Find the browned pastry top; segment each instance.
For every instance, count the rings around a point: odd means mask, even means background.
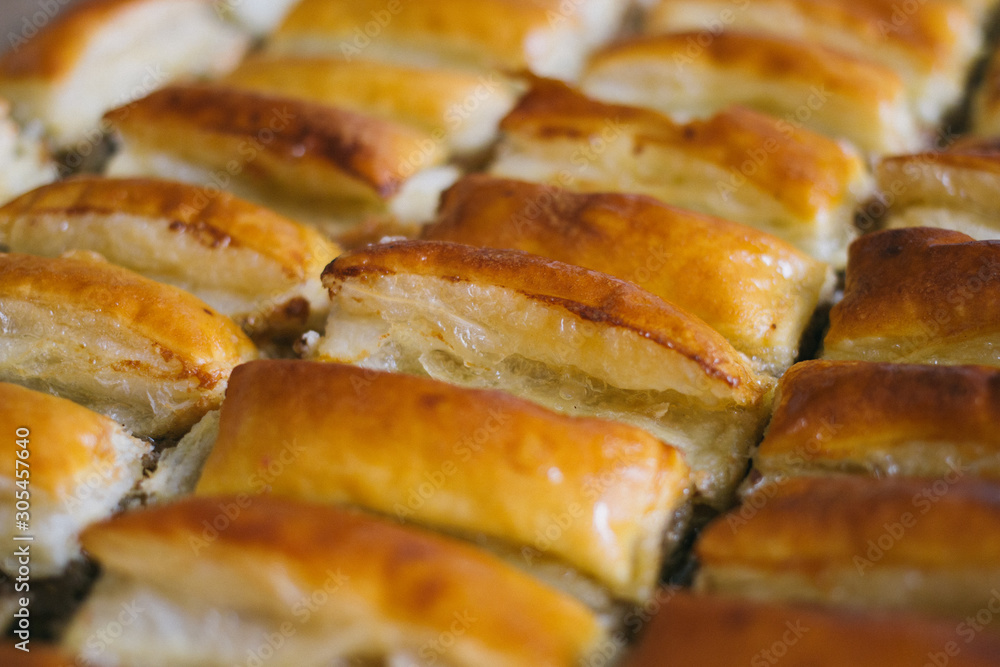
[[[109,572],[182,597],[191,596],[214,604],[290,620],[292,602],[334,585],[336,595],[359,604],[359,614],[374,613],[390,623],[428,630],[450,628],[457,611],[475,615],[476,623],[469,624],[466,636],[496,652],[511,653],[525,662],[552,666],[574,664],[600,635],[595,618],[581,603],[559,594],[480,549],[438,535],[346,509],[291,502],[265,496],[248,499],[244,497],[191,498],[149,510],[130,513],[87,528],[80,539],[85,549]],[[331,602],[312,614],[314,624],[344,619]],[[220,527],[206,539],[206,527],[214,524]]]
[[[237,198],[227,192],[171,181],[137,178],[110,179],[92,176],[79,176],[42,187],[19,197],[0,208],[0,236],[20,217],[98,214],[103,215],[121,214],[169,220],[171,232],[187,235],[208,247],[245,247],[278,263],[287,279],[298,281],[308,278],[307,271],[322,269],[318,264],[331,254],[330,244],[316,232],[267,209]]]
[[[687,592],[662,591],[658,599],[664,599],[659,612],[643,630],[642,639],[629,659],[623,662],[624,667],[661,667],[669,655],[669,665],[766,665],[779,663],[788,667],[844,666],[875,667],[931,664],[929,656],[934,655],[953,667],[995,667],[1000,650],[1000,639],[987,633],[976,635],[971,643],[965,634],[957,635],[954,621],[933,621],[909,615],[852,612],[814,606],[765,604],[719,597],[697,596]],[[961,649],[957,655],[943,653],[951,644]]]
[[[650,341],[680,354],[699,365],[706,374],[731,388],[741,402],[755,402],[764,392],[747,363],[720,335],[694,316],[629,283],[604,274],[518,251],[487,249],[445,242],[409,241],[376,245],[342,255],[327,267],[323,275],[324,284],[335,291],[344,280],[367,280],[381,276],[408,273],[458,282],[488,283],[516,291],[531,299],[563,308],[581,318],[610,326],[629,330]]]
[[[861,237],[850,246],[844,299],[833,308],[830,317],[831,325],[825,340],[826,347],[836,347],[846,341],[871,338],[918,338],[931,332],[938,338],[957,342],[984,333],[1000,331],[1000,241],[976,241],[963,233],[931,228],[910,228],[883,231]]]
[[[729,566],[774,572],[795,571],[811,572],[834,569],[858,572],[856,558],[865,556],[871,545],[886,534],[887,526],[901,526],[906,538],[896,540],[873,566],[877,568],[908,567],[923,569],[946,568],[950,570],[995,571],[1000,560],[1000,485],[966,478],[960,470],[940,479],[899,478],[879,479],[852,476],[792,478],[781,483],[756,505],[763,505],[751,519],[732,524],[723,518],[709,525],[694,549],[704,567],[723,568]]]
[[[0,462],[0,476],[12,481],[16,479],[16,471],[29,470],[31,489],[45,492],[54,501],[61,500],[63,493],[71,490],[81,476],[98,469],[107,477],[117,477],[119,473],[115,470],[116,455],[111,437],[124,433],[121,427],[107,417],[91,411],[68,400],[8,383],[0,383],[0,426],[5,434],[3,458]],[[17,452],[22,449],[28,452],[28,458],[20,458],[25,465],[16,465]],[[28,435],[23,438],[17,433],[24,427]],[[17,446],[16,441],[27,440],[24,447]]]
[[[555,139],[584,140],[606,133],[609,127],[620,128],[632,141],[634,154],[639,155],[649,148],[660,146],[679,149],[688,155],[711,163],[732,172],[743,173],[749,156],[760,150],[772,157],[758,161],[751,173],[753,182],[775,196],[785,208],[801,218],[812,219],[819,209],[840,204],[846,184],[854,181],[862,172],[862,164],[834,140],[795,126],[789,122],[741,107],[732,107],[711,117],[680,124],[657,112],[633,107],[596,102],[556,81],[539,80],[500,125],[503,131],[550,140]]]
[[[794,453],[832,459],[860,456],[872,445],[914,442],[966,443],[992,448],[995,456],[1000,456],[1000,370],[990,367],[917,365],[818,360],[803,362],[793,367],[780,379],[775,411],[759,455],[768,457]]]
[[[73,258],[48,258],[10,253],[0,255],[0,298],[62,308],[70,306],[114,320],[124,330],[152,341],[165,361],[179,365],[181,377],[196,378],[203,389],[211,389],[227,379],[233,366],[256,356],[255,347],[230,318],[221,315],[190,294],[180,289],[150,280],[128,270],[101,261]]]
[[[388,121],[298,99],[272,96],[234,89],[204,85],[171,85],[156,91],[144,98],[109,112],[105,116],[116,128],[148,147],[175,152],[185,157],[210,155],[223,165],[232,160],[243,160],[243,167],[251,174],[258,168],[287,169],[297,164],[299,170],[289,177],[291,184],[320,193],[329,188],[323,181],[329,169],[344,174],[384,199],[393,195],[407,178],[424,166],[439,162],[443,157],[442,147],[419,131]],[[263,164],[265,154],[276,164]],[[302,171],[310,165],[315,171]],[[234,156],[233,145],[240,149]]]

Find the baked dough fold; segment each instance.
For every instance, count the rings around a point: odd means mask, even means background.
[[[580,191],[618,191],[651,195],[667,203],[746,224],[778,236],[820,260],[843,266],[846,246],[854,234],[853,217],[856,204],[871,193],[872,183],[863,160],[845,145],[782,120],[737,106],[708,118],[679,123],[658,112],[594,101],[560,83],[540,80],[501,123],[503,135],[491,173],[498,176],[545,182]]]
[[[441,144],[418,130],[381,119],[294,98],[266,95],[214,85],[169,86],[129,105],[110,111],[106,116],[125,144],[109,166],[108,176],[146,176],[173,179],[226,190],[301,221],[318,224],[332,234],[345,232],[367,217],[393,215],[411,223],[431,217],[438,190],[450,184],[451,171],[430,169],[441,164],[446,156]],[[424,190],[444,178],[445,184],[427,194]]]
[[[641,601],[652,596],[666,553],[676,548],[689,498],[688,470],[679,453],[640,429],[618,423],[560,415],[502,392],[467,389],[424,378],[325,363],[298,361],[256,361],[235,369],[221,412],[218,434],[197,486],[198,495],[270,494],[312,502],[354,506],[472,539],[489,541],[530,572],[535,561],[555,561],[564,581],[567,564],[609,590],[613,598]],[[281,474],[274,475],[275,461],[281,462]]]
[[[94,251],[113,263],[193,293],[221,313],[232,317],[250,333],[262,337],[295,335],[322,325],[330,301],[320,282],[320,272],[341,250],[317,231],[221,191],[175,182],[146,179],[109,179],[94,177],[77,177],[40,188],[0,207],[0,245],[13,252],[54,257],[72,249]]]
[[[5,433],[0,467],[0,517],[3,521],[0,537],[4,542],[0,569],[12,577],[17,576],[19,564],[19,547],[29,546],[30,573],[37,577],[56,576],[73,560],[81,557],[77,536],[86,525],[109,517],[143,476],[143,457],[153,449],[148,443],[133,438],[113,421],[67,400],[0,381],[0,428]],[[23,520],[30,526],[29,530],[16,530],[16,522]],[[26,535],[34,538],[29,542],[13,541]]]
[[[760,485],[799,475],[823,475],[839,473],[860,473],[879,478],[895,476],[941,477],[957,466],[967,475],[1000,479],[1000,432],[995,421],[1000,413],[1000,370],[986,367],[888,364],[847,361],[809,361],[796,365],[782,377],[775,399],[775,411],[763,442],[755,455],[753,479]]]
[[[94,665],[130,663],[159,667],[232,665],[267,647],[268,663],[280,667],[318,667],[351,659],[424,661],[453,666],[573,665],[583,661],[602,635],[596,619],[582,604],[555,592],[480,550],[453,540],[348,510],[258,497],[196,498],[128,515],[92,527],[83,536],[84,547],[102,565],[104,576],[67,633],[66,645]],[[89,636],[120,615],[124,601],[143,608],[115,641],[97,647],[86,644]]]
[[[845,139],[867,153],[896,153],[919,150],[924,142],[901,79],[891,68],[817,44],[754,32],[724,31],[707,40],[696,31],[630,38],[606,48],[590,59],[581,81],[581,90],[597,100],[652,108],[682,121],[694,117],[708,117],[736,104],[781,117],[785,121],[834,138]]]
[[[745,500],[745,505],[709,525],[694,548],[701,565],[695,581],[695,590],[753,599],[824,603],[838,606],[919,612],[962,619],[985,608],[1000,580],[1000,485],[971,478],[957,466],[940,478],[874,479],[865,477],[797,478],[763,490]]]
[[[221,403],[231,368],[256,356],[256,348],[232,320],[214,311],[197,298],[173,286],[158,283],[127,270],[87,256],[48,258],[11,253],[0,255],[0,379],[60,395],[112,418],[135,435],[153,437],[180,436],[206,413]]]
[[[72,146],[82,155],[91,150],[105,128],[100,119],[106,110],[126,104],[175,79],[224,73],[236,65],[248,47],[248,40],[238,31],[219,20],[206,0],[92,0],[65,7],[59,2],[58,14],[33,37],[8,50],[0,60],[0,94],[13,100],[16,117],[22,122],[41,120],[57,145]]]
[[[824,342],[823,358],[909,363],[1000,365],[1000,350],[996,344],[1000,335],[1000,241],[976,241],[962,233],[933,228],[908,228],[883,231],[861,237],[851,246],[844,297],[830,312],[831,323]]]

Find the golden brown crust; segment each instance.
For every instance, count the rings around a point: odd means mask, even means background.
[[[753,32],[723,31],[701,46],[698,32],[683,32],[660,35],[632,37],[613,44],[592,57],[588,66],[590,71],[619,63],[626,65],[637,59],[656,59],[669,68],[683,68],[688,61],[692,40],[700,47],[695,62],[701,66],[703,61],[717,67],[742,71],[745,77],[763,80],[797,80],[820,86],[825,93],[861,100],[881,100],[887,104],[904,90],[899,77],[890,69],[821,45]]]
[[[379,119],[297,99],[271,96],[207,85],[171,86],[163,88],[136,102],[108,112],[105,118],[131,141],[137,142],[143,150],[165,151],[213,168],[229,170],[234,161],[240,165],[239,174],[314,197],[365,197],[386,200],[396,193],[405,180],[423,167],[438,163],[444,158],[440,145],[416,130]]]
[[[387,274],[409,273],[460,282],[486,283],[513,290],[531,299],[562,308],[585,320],[631,331],[653,343],[682,355],[699,366],[708,377],[729,387],[741,403],[751,403],[760,398],[763,390],[746,362],[720,335],[694,316],[628,283],[597,272],[517,251],[485,249],[445,242],[409,241],[382,244],[347,253],[330,264],[323,273],[324,284],[333,291],[344,280],[363,280]]]
[[[785,209],[800,219],[813,220],[823,212],[841,205],[848,194],[847,190],[864,172],[863,164],[835,141],[792,125],[788,122],[741,107],[733,107],[710,118],[679,124],[656,112],[627,106],[599,103],[558,82],[539,80],[500,125],[503,131],[543,141],[559,138],[575,140],[601,136],[610,126],[631,137],[636,156],[650,147],[662,146],[683,152],[685,156],[712,164],[728,172],[740,175],[759,189],[772,195]],[[749,158],[760,150],[771,157],[755,162]],[[755,166],[752,170],[746,167],[748,160]]]
[[[1000,206],[996,193],[1000,183],[1000,140],[975,137],[966,137],[955,142],[944,151],[892,156],[884,159],[877,165],[876,172],[882,200],[890,205],[889,227],[912,226],[941,227],[963,232],[979,240],[1000,238],[997,222]]]
[[[955,141],[944,151],[939,153],[927,154],[928,158],[947,165],[984,171],[995,172],[1000,171],[1000,138],[983,138],[971,136],[966,136]]]
[[[825,339],[825,356],[849,354],[865,355],[865,341],[886,340],[900,361],[914,350],[952,345],[1000,331],[1000,279],[1000,241],[974,241],[963,233],[931,228],[908,228],[882,231],[859,238],[850,248],[844,297],[830,312],[831,325]]]
[[[271,38],[280,46],[304,39],[321,39],[329,41],[331,52],[353,54],[358,48],[354,39],[355,30],[369,22],[377,15],[387,17],[377,39],[408,45],[441,54],[448,59],[502,67],[513,71],[530,66],[529,40],[538,32],[552,29],[547,11],[559,9],[557,5],[543,1],[526,1],[482,0],[472,5],[462,0],[440,0],[436,2],[407,2],[403,0],[387,3],[382,0],[359,0],[343,3],[331,3],[326,0],[304,0],[295,6]],[[558,14],[560,21],[577,21],[574,10],[567,15]]]
[[[0,209],[0,240],[8,235],[12,224],[18,219],[64,215],[70,218],[85,215],[132,215],[137,217],[169,220],[170,232],[189,236],[209,248],[230,247],[246,248],[275,262],[290,281],[301,281],[319,272],[329,258],[337,254],[336,247],[314,230],[294,222],[267,209],[239,199],[226,192],[175,182],[151,179],[113,179],[89,176],[80,176],[41,187],[10,202]]]
[[[69,73],[77,63],[91,36],[98,30],[107,26],[115,16],[149,0],[90,0],[86,2],[78,2],[67,8],[60,7],[57,15],[35,35],[17,48],[7,50],[0,60],[0,78],[13,80],[22,79],[43,79],[56,80]]]
[[[344,61],[333,57],[287,56],[266,54],[248,57],[238,68],[224,78],[226,84],[270,94],[285,95],[341,107],[413,125],[430,132],[451,130],[465,120],[467,111],[462,106],[474,98],[482,104],[485,94],[504,98],[511,94],[508,82],[495,73],[487,75],[447,68],[423,68],[365,60]]]
[[[568,665],[580,660],[600,635],[595,619],[582,605],[547,588],[478,549],[442,537],[347,510],[296,503],[269,498],[224,497],[191,499],[146,511],[132,513],[86,529],[80,541],[109,573],[129,578],[204,604],[224,607],[259,598],[259,605],[241,611],[270,614],[284,620],[292,620],[290,602],[328,588],[331,571],[346,582],[333,595],[351,596],[362,607],[371,607],[380,623],[435,632],[447,631],[457,613],[468,612],[478,620],[468,625],[464,640],[480,643],[487,650],[508,656],[511,664]],[[204,538],[205,524],[224,519],[226,506],[236,511],[210,541]],[[212,579],[213,573],[242,576],[239,593]],[[312,623],[322,623],[325,610],[340,606],[331,603],[314,611]]]
[[[29,467],[31,488],[49,494],[53,498],[62,498],[62,492],[72,490],[79,476],[94,469],[103,470],[115,465],[117,457],[111,442],[111,436],[122,433],[121,427],[108,418],[80,406],[68,400],[0,381],[0,427],[8,436],[4,441],[5,453],[0,465],[0,477],[12,480],[16,479],[15,471],[23,468],[16,465],[19,435],[15,438],[19,429],[25,428],[30,435],[24,437],[29,458],[23,460]]]
[[[932,655],[946,656],[951,666],[980,667],[996,666],[1000,650],[1000,640],[988,634],[977,635],[974,642],[968,644],[966,635],[956,635],[954,621],[937,622],[909,615],[867,614],[838,611],[818,607],[762,604],[711,596],[698,596],[685,592],[664,591],[662,608],[643,631],[643,637],[630,658],[623,662],[623,667],[660,667],[668,655],[671,664],[699,667],[711,665],[766,665],[778,662],[787,667],[835,667],[845,665],[860,667],[883,667],[889,665],[924,665]],[[958,654],[943,652],[959,646]]]
[[[651,197],[613,193],[583,194],[533,183],[473,175],[459,181],[443,195],[437,219],[423,231],[422,238],[496,248],[517,249],[602,272],[633,283],[699,317],[725,336],[737,349],[777,367],[791,363],[797,351],[799,339],[827,281],[827,267],[775,237],[746,226],[664,205]]]
[[[780,381],[772,422],[755,458],[757,467],[767,472],[786,461],[797,460],[791,470],[833,468],[853,469],[862,467],[878,451],[889,452],[888,460],[895,458],[890,452],[912,443],[948,444],[951,455],[958,454],[963,465],[981,458],[997,461],[988,467],[1000,472],[1000,433],[996,421],[1000,411],[1000,370],[973,366],[900,365],[859,362],[807,361],[794,366]],[[931,474],[941,475],[949,471],[946,467]],[[880,474],[893,474],[892,469],[880,469]]]
[[[229,383],[216,442],[197,486],[199,496],[265,492],[280,496],[312,502],[348,504],[466,535],[485,535],[517,549],[530,548],[584,570],[621,595],[649,594],[659,570],[661,539],[673,513],[686,503],[688,470],[679,453],[639,429],[615,422],[563,416],[502,392],[467,389],[429,379],[327,363],[296,361],[256,361],[236,368]],[[557,539],[540,541],[538,516],[558,516],[572,506],[576,519]],[[285,464],[280,476],[268,475],[268,467],[277,457]],[[436,490],[428,496],[428,479]]]
[[[767,9],[771,12],[783,12],[794,23],[792,16],[807,27],[801,29],[814,39],[826,36],[826,42],[838,39],[830,33],[850,34],[850,46],[860,49],[865,44],[871,54],[879,55],[878,45],[887,43],[905,51],[907,56],[927,69],[941,62],[950,62],[960,37],[956,27],[971,23],[969,13],[960,3],[943,0],[923,0],[915,11],[905,12],[895,0],[754,0],[747,5],[717,2],[727,7],[737,18],[737,28],[745,19],[741,14]],[[650,23],[657,31],[667,31],[671,28],[677,5],[684,5],[691,0],[662,0],[651,16]],[[780,33],[784,28],[779,24],[770,29]],[[865,56],[864,51],[859,51],[856,55]],[[841,46],[848,46],[840,38]]]
[[[114,321],[124,330],[152,341],[164,359],[180,366],[171,377],[196,379],[201,389],[213,389],[226,380],[233,366],[257,356],[254,346],[231,320],[215,312],[195,297],[177,288],[152,281],[130,271],[103,262],[69,258],[47,258],[16,254],[2,254],[0,258],[0,298],[60,308],[72,307],[100,314]],[[124,364],[137,364],[141,362],[122,360]]]
[[[861,578],[856,557],[864,558],[872,543],[885,542],[886,527],[902,523],[906,539],[896,539],[871,566],[877,571],[894,568],[943,569],[950,571],[995,572],[1000,559],[1000,485],[964,478],[960,470],[940,479],[876,479],[848,476],[825,478],[804,477],[785,480],[752,505],[756,509],[752,518],[742,519],[735,509],[733,522],[721,517],[704,530],[695,550],[703,569],[738,567],[769,573],[803,572],[812,575],[826,571],[840,571]]]
[[[953,179],[953,172],[960,171],[978,172],[989,176],[1000,175],[1000,139],[974,139],[957,142],[944,151],[891,156],[883,158],[877,167],[880,189],[896,203],[903,204],[918,203],[932,199],[937,193],[925,193],[927,183],[922,177],[925,173],[938,180],[949,181]],[[960,188],[957,192],[946,182],[941,187],[959,203],[964,193]]]

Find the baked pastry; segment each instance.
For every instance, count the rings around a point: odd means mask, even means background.
[[[901,363],[927,363],[1000,365],[1000,348],[996,345],[1000,334],[1000,242],[976,241],[962,233],[932,228],[910,228],[883,231],[864,236],[851,245],[844,297],[830,312],[830,326],[824,341],[823,357],[829,359],[852,359]]]
[[[905,8],[894,0],[740,0],[661,0],[648,17],[646,29],[651,32],[701,31],[721,23],[720,16],[725,16],[724,29],[762,32],[827,46],[888,67],[902,78],[919,121],[929,127],[936,126],[948,110],[959,102],[963,92],[966,75],[983,42],[981,28],[986,18],[963,3],[950,0],[925,0]]]
[[[853,233],[853,214],[856,204],[870,192],[871,182],[861,157],[836,141],[796,127],[786,121],[736,106],[705,120],[678,123],[657,112],[594,101],[561,84],[541,80],[502,122],[503,138],[490,172],[499,176],[547,182],[574,190],[631,192],[651,195],[671,204],[747,224],[776,235],[821,260],[842,266],[846,246]]]
[[[669,654],[670,663],[692,667],[714,667],[720,665],[771,665],[779,663],[786,667],[875,667],[934,664],[934,660],[955,667],[995,667],[1000,650],[1000,640],[988,633],[979,634],[973,625],[965,624],[957,633],[955,623],[908,615],[847,612],[802,605],[761,604],[713,596],[698,596],[683,592],[663,591],[664,602],[644,630],[643,638],[629,658],[622,662],[623,667],[661,667]]]
[[[125,143],[108,168],[108,175],[168,178],[221,188],[299,220],[316,224],[333,234],[346,232],[368,216],[393,214],[404,222],[419,222],[431,217],[439,192],[456,177],[451,168],[430,169],[441,164],[445,156],[442,146],[430,136],[412,128],[360,114],[292,98],[270,96],[223,87],[197,86],[169,86],[125,107],[113,110],[106,115]]]
[[[58,14],[32,39],[22,38],[0,60],[0,93],[14,101],[14,112],[21,123],[41,119],[53,140],[64,147],[78,141],[90,144],[107,128],[100,122],[103,112],[126,103],[180,77],[217,74],[235,66],[247,47],[247,40],[239,31],[221,22],[206,0],[92,0],[57,10]]]
[[[1000,239],[1000,202],[996,195],[1000,185],[1000,143],[992,141],[960,141],[945,151],[887,157],[878,164],[876,170],[880,199],[866,207],[866,223],[873,224],[877,216],[871,215],[888,210],[884,225],[890,228],[913,227],[935,227],[959,231],[977,240]]]
[[[618,30],[628,2],[621,0],[578,0],[568,3],[557,0],[481,0],[472,6],[462,0],[411,0],[386,3],[381,0],[354,0],[350,2],[330,2],[326,0],[301,0],[269,39],[266,47],[273,51],[336,55],[352,63],[360,57],[428,67],[497,68],[510,71],[527,70],[539,75],[565,79],[576,77],[589,48],[608,39]]]
[[[444,193],[436,220],[422,231],[422,238],[497,248],[519,249],[605,273],[629,281],[703,319],[764,371],[779,375],[796,360],[802,338],[818,305],[829,298],[833,285],[833,270],[775,237],[746,226],[667,206],[647,196],[610,193],[580,194],[550,186],[476,175],[465,177]]]
[[[971,479],[957,469],[937,479],[898,478],[881,480],[855,476],[794,478],[746,499],[744,506],[713,522],[703,532],[694,549],[701,566],[695,580],[696,591],[763,600],[814,602],[848,607],[912,611],[961,619],[977,613],[989,603],[1000,580],[1000,484]]]
[[[591,58],[581,79],[581,89],[588,95],[602,101],[646,107],[667,114],[681,122],[694,117],[708,117],[736,104],[780,117],[793,126],[804,127],[831,137],[848,140],[867,153],[913,152],[924,145],[902,81],[893,69],[813,43],[754,32],[724,31],[701,44],[696,31],[636,37],[611,45]],[[695,56],[691,55],[691,43],[699,47]]]
[[[37,137],[22,131],[10,117],[10,106],[6,100],[0,99],[0,164],[4,165],[0,173],[0,204],[35,187],[55,180],[59,174],[56,166]]]
[[[221,403],[231,368],[256,356],[255,347],[231,320],[215,312],[197,298],[173,286],[158,283],[101,260],[78,255],[71,258],[48,258],[18,254],[0,254],[0,311],[3,315],[3,328],[0,332],[0,381],[13,382],[68,398],[110,417],[136,436],[155,437],[180,436],[208,411]]]
[[[1000,369],[970,366],[905,365],[844,361],[809,361],[796,365],[781,379],[775,400],[775,411],[765,437],[754,457],[753,481],[761,485],[780,482],[790,476],[838,473],[859,473],[881,478],[894,476],[941,477],[957,469],[964,475],[1000,479],[1000,432],[995,421],[1000,413]]]
[[[683,451],[701,502],[723,506],[745,470],[750,446],[755,445],[768,414],[772,378],[755,372],[750,362],[701,320],[623,280],[518,251],[483,249],[451,243],[410,241],[382,244],[341,255],[323,273],[333,301],[325,337],[310,341],[308,354],[317,359],[422,375],[467,386],[503,389],[564,413],[610,418],[639,426]]]
[[[640,602],[652,596],[666,554],[672,553],[684,531],[685,512],[689,505],[688,469],[677,451],[637,428],[612,422],[563,416],[501,392],[466,389],[428,379],[334,364],[299,361],[256,361],[235,369],[221,411],[221,421],[196,490],[199,495],[269,494],[311,502],[353,506],[489,544],[493,550],[557,585],[582,575],[581,598],[596,584],[595,601],[606,596]],[[279,475],[269,473],[275,460],[283,465]]]
[[[244,28],[256,35],[265,35],[277,27],[298,0],[213,0],[216,12],[225,17],[236,22]]]
[[[86,525],[109,517],[143,476],[143,456],[151,452],[151,445],[132,437],[113,421],[67,400],[0,381],[0,427],[5,435],[0,470],[0,518],[3,522],[0,534],[4,544],[0,569],[12,577],[18,574],[21,555],[26,553],[31,575],[37,577],[55,576],[80,555],[78,535]],[[26,528],[16,527],[23,520]]]
[[[500,121],[515,104],[514,83],[497,71],[479,73],[447,68],[423,68],[371,60],[356,59],[349,61],[331,56],[263,55],[249,58],[223,80],[228,85],[330,105],[414,126],[447,146],[450,151],[461,156],[477,156],[496,140]]]
[[[263,337],[296,335],[323,324],[330,300],[320,282],[321,269],[341,251],[315,230],[217,190],[169,181],[80,177],[42,187],[0,208],[0,245],[13,252],[55,256],[74,248],[96,252],[112,262],[154,279],[172,284],[193,293],[221,313],[232,317],[250,333]]]
[[[522,665],[557,666],[581,664],[602,637],[596,618],[581,604],[546,587],[484,552],[456,541],[349,510],[272,499],[242,496],[194,499],[126,515],[87,530],[83,537],[85,549],[99,561],[105,574],[69,630],[65,644],[91,665],[140,664],[148,667],[231,666],[267,648],[267,663],[276,667],[318,667],[357,659],[394,664],[420,662],[463,666]],[[85,641],[121,613],[123,601],[143,609],[102,652]]]

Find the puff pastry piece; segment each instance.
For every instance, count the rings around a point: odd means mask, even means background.
[[[343,233],[367,216],[392,214],[406,222],[424,221],[432,215],[440,191],[455,178],[451,168],[433,169],[445,160],[444,148],[430,136],[412,128],[360,114],[292,98],[270,96],[226,87],[193,86],[169,86],[131,104],[109,112],[106,117],[124,139],[124,149],[108,167],[109,176],[153,176],[218,187],[302,221],[315,223],[332,233]]]
[[[836,138],[846,139],[865,152],[874,153],[917,151],[923,142],[902,81],[892,69],[816,44],[757,33],[729,31],[714,35],[703,48],[698,41],[699,33],[691,32],[628,39],[599,52],[589,61],[581,81],[581,89],[594,99],[651,108],[683,121],[692,117],[708,117],[736,103],[783,118],[786,122]],[[691,44],[701,47],[693,57]]]
[[[979,140],[959,142],[943,152],[923,153],[884,158],[876,167],[880,202],[869,205],[865,222],[872,225],[881,205],[889,204],[885,224],[890,228],[913,227],[937,227],[962,232],[977,240],[1000,239],[1000,201],[997,196],[1000,185],[1000,142]]]
[[[580,665],[602,635],[595,618],[583,605],[544,586],[493,557],[460,542],[344,509],[241,496],[193,499],[129,515],[90,528],[83,536],[84,547],[102,564],[105,574],[68,631],[66,644],[90,664],[113,665],[130,662],[151,667],[227,666],[244,661],[249,652],[270,646],[268,663],[277,667],[321,667],[354,658],[463,666]],[[87,637],[120,614],[123,600],[145,609],[102,654],[85,645]],[[268,634],[278,632],[284,641],[277,648],[267,643]]]
[[[1000,484],[964,478],[963,472],[958,469],[939,479],[898,478],[878,480],[865,477],[794,478],[760,496],[751,496],[743,510],[737,509],[706,527],[694,549],[701,564],[695,583],[696,591],[763,600],[809,601],[856,608],[904,610],[963,618],[984,608],[1000,583]]]
[[[760,31],[834,48],[857,57],[874,61],[898,73],[904,81],[919,121],[928,126],[936,126],[946,111],[961,99],[967,73],[982,44],[980,17],[961,2],[949,0],[926,0],[904,7],[894,0],[662,0],[649,16],[646,29],[651,32],[703,31],[711,37],[720,30]]]
[[[927,228],[910,228],[879,232],[862,237],[851,246],[844,297],[831,311],[829,329],[824,341],[824,358],[913,363],[1000,365],[1000,241],[978,241],[958,232]]]
[[[424,69],[398,64],[359,59],[348,61],[334,57],[265,55],[247,58],[243,64],[224,79],[227,84],[260,92],[299,98],[343,108],[414,126],[447,145],[449,150],[461,156],[476,155],[486,149],[496,138],[500,121],[514,105],[515,95],[513,83],[496,71],[478,73],[446,68]]]
[[[0,164],[4,165],[0,173],[0,204],[14,197],[41,185],[55,180],[58,176],[58,170],[38,138],[22,131],[10,117],[10,105],[6,100],[0,99]]]
[[[622,0],[578,0],[569,4],[558,0],[482,0],[473,5],[461,0],[363,0],[331,3],[327,0],[301,0],[268,42],[268,48],[277,51],[335,55],[351,62],[361,57],[427,67],[447,66],[493,68],[515,71],[525,69],[539,75],[565,79],[575,79],[590,47],[608,39],[617,31],[629,3]]]
[[[93,141],[91,135],[105,130],[100,122],[103,112],[133,100],[174,79],[185,76],[219,74],[236,65],[246,49],[247,41],[238,31],[219,20],[206,0],[100,0],[75,3],[61,12],[33,38],[13,47],[0,60],[0,93],[14,101],[16,114],[22,122],[40,118],[57,144],[66,145],[76,141]]]
[[[775,411],[764,440],[754,457],[754,478],[759,484],[778,483],[789,476],[837,473],[861,473],[880,478],[892,476],[942,477],[956,468],[969,475],[1000,479],[1000,431],[996,424],[1000,411],[1000,370],[988,367],[911,365],[840,361],[808,361],[795,366],[781,379],[775,401]]]
[[[385,244],[342,255],[325,270],[323,278],[333,299],[326,337],[311,342],[309,353],[319,359],[423,375],[464,385],[503,389],[565,413],[614,419],[637,425],[683,451],[702,502],[723,505],[746,467],[749,446],[755,444],[768,408],[772,378],[755,373],[749,361],[701,320],[629,283],[600,273],[516,251],[481,249],[452,243],[415,241]]]
[[[703,319],[765,371],[779,375],[797,358],[801,339],[817,306],[831,295],[833,270],[776,238],[746,226],[667,206],[649,197],[613,193],[579,194],[555,187],[477,175],[464,178],[444,194],[436,221],[422,231],[422,238],[498,248],[519,249],[605,273],[629,281]]]
[[[58,575],[71,560],[80,557],[78,535],[86,525],[110,517],[123,498],[141,479],[143,472],[142,457],[151,451],[151,446],[130,436],[115,422],[67,400],[0,381],[0,427],[6,435],[3,441],[3,459],[0,463],[0,519],[4,520],[1,537],[5,545],[0,569],[13,576],[18,572],[18,547],[29,546],[31,574],[41,577]],[[30,500],[30,531],[15,530],[15,502],[17,498]],[[31,535],[34,539],[30,542],[14,542],[13,537]]]
[[[72,258],[48,258],[17,254],[0,254],[0,379],[61,395],[114,419],[135,435],[154,437],[181,435],[208,411],[221,403],[231,368],[256,356],[255,348],[235,324],[188,293],[96,259]]]
[[[642,639],[622,667],[661,667],[667,654],[671,664],[704,667],[712,665],[766,665],[780,663],[789,667],[838,667],[844,665],[875,667],[934,664],[930,660],[945,661],[953,667],[994,667],[1000,652],[1000,640],[986,633],[981,635],[968,624],[957,634],[955,622],[934,620],[908,615],[847,612],[802,605],[798,606],[755,603],[713,596],[696,596],[689,593],[664,591],[665,602],[646,628]]]
[[[778,236],[819,259],[842,266],[846,246],[853,233],[853,215],[857,202],[869,194],[872,186],[864,164],[857,154],[835,141],[775,118],[737,106],[709,118],[680,124],[657,112],[594,101],[557,82],[539,81],[500,125],[504,136],[490,172],[499,176],[548,182],[575,190],[635,192],[654,196],[668,203],[747,224]]]
[[[218,190],[167,181],[81,177],[45,186],[0,208],[0,245],[13,252],[52,256],[76,249],[95,251],[110,261],[157,280],[188,290],[224,315],[232,316],[248,333],[265,336],[295,335],[323,324],[330,299],[320,282],[320,272],[341,251],[316,231]]]
[[[262,492],[312,502],[351,505],[478,540],[485,539],[520,565],[551,564],[557,572],[552,581],[565,581],[567,565],[620,599],[642,601],[652,596],[665,554],[677,546],[689,497],[688,469],[677,451],[637,428],[612,422],[564,416],[500,392],[461,388],[429,379],[334,364],[298,361],[257,361],[235,369],[222,410],[218,434],[197,486],[198,495],[233,495]],[[268,467],[276,458],[287,462],[279,476],[269,476]],[[569,508],[574,509],[570,526],[555,523]]]

